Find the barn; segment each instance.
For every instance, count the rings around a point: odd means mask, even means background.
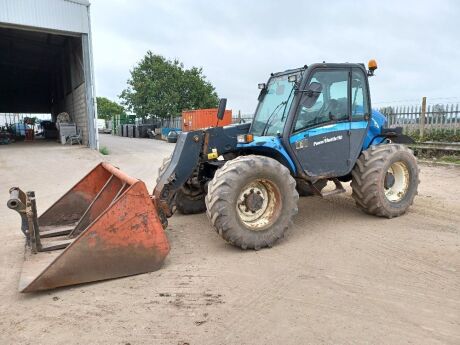
[[[68,113],[82,139],[83,144],[95,150],[98,146],[98,140],[96,124],[96,111],[91,36],[90,13],[90,3],[86,0],[0,0],[0,113],[51,114],[52,121],[56,121],[57,115],[63,112]]]

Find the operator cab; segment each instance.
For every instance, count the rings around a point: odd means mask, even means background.
[[[238,141],[240,147],[257,146],[268,141],[279,142],[286,152],[286,161],[292,164],[291,169],[295,174],[304,173],[312,179],[348,175],[353,167],[352,163],[356,160],[362,149],[371,118],[370,98],[367,77],[372,74],[376,67],[369,65],[369,72],[360,64],[343,63],[339,64],[323,63],[272,74],[267,83],[259,84],[260,92],[259,101],[251,127],[248,135]],[[252,141],[245,140],[246,137]]]

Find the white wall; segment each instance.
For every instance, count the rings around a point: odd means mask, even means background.
[[[89,20],[87,8],[90,2],[86,1],[50,0],[0,0],[0,25],[5,24],[34,27],[46,30],[53,30],[77,33],[89,33]]]

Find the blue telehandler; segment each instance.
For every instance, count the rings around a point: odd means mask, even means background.
[[[215,230],[228,242],[244,249],[258,249],[271,246],[284,235],[298,209],[297,204],[299,196],[317,195],[323,196],[345,192],[342,182],[351,181],[352,195],[358,207],[368,214],[390,218],[402,215],[414,201],[419,181],[419,170],[413,153],[404,145],[413,142],[410,137],[403,135],[401,128],[385,128],[386,119],[379,111],[372,110],[368,79],[377,67],[375,60],[370,60],[367,71],[363,64],[343,63],[321,63],[272,74],[266,83],[259,84],[260,94],[252,123],[182,133],[171,157],[166,160],[160,169],[154,193],[154,200],[163,223],[177,210],[185,214],[206,212]],[[225,98],[220,102],[216,122],[222,117],[226,103]],[[329,180],[336,187],[332,190],[322,191]]]

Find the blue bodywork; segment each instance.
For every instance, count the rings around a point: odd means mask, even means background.
[[[382,130],[386,122],[385,116],[376,110],[373,110],[370,122],[364,121],[342,122],[309,129],[292,135],[289,140],[291,144],[296,142],[306,137],[311,137],[319,135],[326,134],[338,131],[360,129],[368,129],[363,141],[362,150],[366,150],[371,145],[377,145],[386,141],[385,137],[378,137]],[[237,147],[241,149],[249,149],[255,153],[266,155],[267,151],[275,151],[277,155],[281,155],[294,175],[296,172],[296,168],[291,158],[282,143],[279,137],[275,136],[255,136],[253,141],[251,143],[243,144],[238,144]]]
[[[372,110],[372,116],[370,120],[370,124],[366,135],[364,141],[363,146],[363,150],[365,150],[369,147],[371,143],[374,145],[380,144],[386,140],[384,137],[375,137],[381,134],[383,128],[386,123],[386,118],[383,114],[376,110]]]
[[[267,152],[267,149],[272,150],[280,154],[285,160],[292,173],[296,174],[296,169],[294,164],[291,158],[288,154],[283,145],[279,137],[275,136],[254,136],[254,140],[250,143],[246,144],[237,144],[237,148],[243,149],[250,149],[256,153],[259,153],[263,155]]]

